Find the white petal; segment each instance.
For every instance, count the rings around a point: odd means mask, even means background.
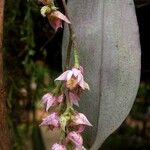
[[[75,77],[79,76],[81,73],[81,71],[75,68],[72,68],[73,74]]]
[[[66,81],[67,79],[67,77],[68,73],[72,70],[68,70],[63,73],[57,78],[54,80],[59,80]]]
[[[67,81],[70,80],[71,76],[72,78],[73,72],[70,70],[67,75],[66,81],[67,79]]]

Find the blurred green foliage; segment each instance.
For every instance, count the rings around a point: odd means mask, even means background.
[[[41,105],[40,100],[43,94],[51,89],[54,85],[53,81],[56,71],[51,69],[48,63],[45,63],[47,58],[47,49],[46,47],[54,35],[54,31],[52,29],[49,25],[46,18],[42,18],[40,14],[40,7],[38,2],[33,0],[22,0],[24,1],[16,0],[14,1],[6,0],[5,7],[5,13],[4,36],[4,66],[6,93],[7,104],[9,112],[9,123],[11,130],[12,137],[13,150],[18,150],[31,149],[36,150],[40,149],[44,150],[45,149],[41,134],[36,117],[36,109],[40,109]],[[55,54],[57,51],[55,49]]]

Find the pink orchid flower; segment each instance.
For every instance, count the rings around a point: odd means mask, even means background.
[[[57,78],[54,80],[66,81],[66,87],[71,90],[75,89],[77,86],[82,87],[80,88],[84,90],[87,89],[89,90],[89,86],[84,80],[84,78],[81,70],[76,68],[72,68],[71,70],[68,70],[63,73]]]
[[[53,128],[57,128],[60,127],[59,118],[59,117],[58,113],[54,112],[45,118],[43,118],[43,121],[40,125],[40,126],[45,125],[49,126],[50,129],[53,130]]]
[[[55,143],[54,145],[53,143],[51,150],[67,150],[65,145]]]
[[[46,111],[48,111],[50,107],[54,106],[62,102],[63,100],[63,94],[62,94],[58,96],[54,96],[53,94],[49,93],[45,94],[42,98],[42,101],[46,108]]]
[[[53,0],[41,0],[39,1],[45,5],[41,8],[41,15],[44,17],[48,16],[47,17],[49,22],[52,27],[55,31],[55,32],[59,29],[57,28],[62,28],[62,23],[63,21],[69,24],[70,24],[70,22],[68,18],[63,14],[59,11],[58,12],[57,7],[55,7]]]
[[[67,136],[67,141],[72,143],[73,144],[75,148],[81,149],[83,144],[83,140],[81,135],[78,133],[74,131],[70,132]]]
[[[91,124],[83,113],[77,113],[72,117],[72,121],[70,125],[76,129],[78,131],[75,131],[79,133],[83,132],[86,126],[92,126],[92,124]]]
[[[57,11],[54,11],[48,15],[47,15],[50,25],[52,26],[55,31],[55,32],[60,28],[62,28],[62,21],[64,21],[69,24],[70,24],[70,22],[68,18],[59,11],[55,10]]]

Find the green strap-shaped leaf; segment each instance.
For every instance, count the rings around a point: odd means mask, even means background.
[[[68,0],[68,7],[71,18],[71,20],[75,30],[79,49],[80,53],[81,62],[85,70],[84,73],[85,73],[86,81],[88,81],[91,90],[84,93],[80,102],[80,111],[85,113],[93,125],[93,128],[88,128],[88,129],[85,135],[85,141],[88,147],[92,150],[97,150],[108,136],[119,127],[126,117],[131,109],[136,96],[139,84],[140,74],[140,52],[139,35],[137,22],[135,12],[134,4],[132,0]],[[68,30],[66,27],[65,29],[63,41],[63,50],[62,54],[64,63],[65,58],[68,40]]]

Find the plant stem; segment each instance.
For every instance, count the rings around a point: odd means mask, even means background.
[[[79,68],[80,66],[79,61],[79,57],[78,52],[76,48],[74,48],[74,66],[75,68]]]
[[[74,49],[74,62],[76,67],[76,65],[79,66],[79,61],[78,50],[77,45],[75,41],[75,34],[72,24],[68,24],[69,30],[69,34],[70,32],[69,37],[69,41],[67,49],[67,54],[65,66],[64,70],[67,70],[69,68],[71,52],[72,48]],[[62,0],[63,5],[65,12],[65,14],[69,20],[70,20],[70,19],[67,7],[66,2],[65,0]]]

